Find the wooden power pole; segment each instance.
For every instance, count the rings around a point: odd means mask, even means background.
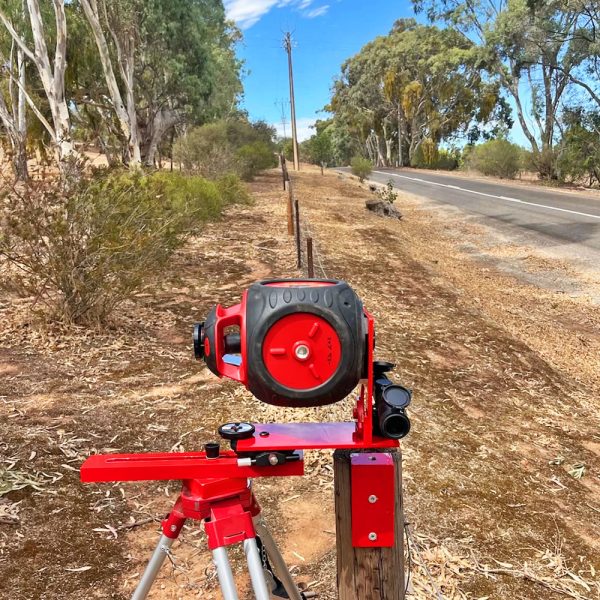
[[[296,123],[295,104],[292,61],[292,40],[290,32],[286,32],[284,36],[283,45],[288,57],[289,82],[290,92],[291,116],[293,155],[294,170],[299,171],[299,160]]]

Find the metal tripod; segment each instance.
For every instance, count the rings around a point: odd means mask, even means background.
[[[162,534],[150,560],[133,595],[131,600],[145,600],[164,561],[187,519],[203,521],[209,547],[212,554],[224,600],[238,600],[238,594],[227,553],[226,546],[242,542],[246,557],[250,579],[256,600],[269,600],[273,597],[294,600],[303,600],[310,596],[298,590],[272,536],[264,524],[260,512],[260,508],[252,492],[250,479],[242,478],[196,479],[183,481],[182,490],[171,512],[162,522]]]

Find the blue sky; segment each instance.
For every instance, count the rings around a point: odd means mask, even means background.
[[[282,44],[283,33],[288,30],[292,32],[295,43],[293,51],[297,117],[299,140],[307,139],[315,131],[309,127],[319,118],[326,118],[327,113],[318,113],[329,100],[332,81],[339,74],[341,65],[345,59],[355,54],[374,37],[387,34],[397,18],[414,16],[409,0],[224,0],[227,14],[243,30],[244,38],[237,53],[245,60],[247,74],[244,79],[245,95],[243,105],[253,120],[263,119],[277,127],[278,133],[282,135],[281,112],[282,100],[285,108],[287,134],[290,135],[287,60]],[[517,143],[528,145],[520,128],[516,123],[511,136]]]
[[[289,97],[286,54],[282,46],[283,32],[291,30],[296,44],[293,50],[297,121],[300,140],[309,137],[314,131],[308,127],[318,118],[323,118],[327,115],[317,113],[328,101],[331,84],[344,60],[359,51],[362,46],[378,35],[387,34],[396,19],[413,15],[408,1],[369,0],[224,0],[229,17],[235,20],[244,33],[244,40],[237,52],[246,62],[247,75],[244,80],[245,92],[244,106],[252,119],[264,119],[281,129],[281,101],[288,103]],[[286,104],[287,132],[290,135],[289,104]]]

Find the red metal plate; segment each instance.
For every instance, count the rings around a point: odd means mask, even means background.
[[[289,423],[255,424],[255,435],[251,438],[238,440],[236,450],[240,452],[266,450],[335,449],[391,448],[399,445],[397,440],[375,437],[366,444],[362,438],[356,435],[356,422],[330,422],[328,423]]]
[[[395,494],[400,492],[395,490],[395,483],[394,464],[392,456],[387,453],[357,453],[351,455],[351,479],[352,541],[353,547],[393,547],[395,540],[395,521],[394,516]]]
[[[208,460],[203,452],[186,452],[182,453],[113,454],[109,455],[93,455],[84,462],[80,471],[81,482],[102,482],[125,481],[206,479],[217,478],[245,478],[269,476],[291,476],[304,474],[304,464],[302,460],[275,466],[238,466],[237,457],[233,452],[223,453],[222,457]]]

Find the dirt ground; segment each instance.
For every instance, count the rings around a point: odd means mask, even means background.
[[[377,320],[377,357],[396,362],[395,380],[414,389],[413,430],[403,444],[405,497],[412,568],[409,588],[415,598],[479,599],[600,599],[600,362],[600,308],[582,296],[570,297],[530,286],[490,267],[458,247],[455,229],[410,198],[397,199],[403,221],[381,219],[363,209],[369,191],[354,181],[308,168],[293,177],[303,216],[303,231],[315,238],[317,274],[349,280]],[[89,453],[192,450],[215,438],[216,427],[228,419],[287,420],[348,418],[349,402],[318,410],[276,409],[258,402],[233,382],[219,381],[191,358],[190,329],[215,303],[234,304],[247,284],[264,277],[296,276],[293,242],[286,234],[285,203],[278,173],[272,171],[253,182],[254,206],[235,207],[177,254],[160,283],[123,308],[108,331],[42,329],[34,323],[27,299],[0,298],[0,597],[10,599],[128,598],[156,540],[159,521],[177,496],[177,483],[80,485],[77,470]],[[307,477],[254,482],[265,516],[299,582],[326,600],[335,598],[332,460],[326,452],[307,454]],[[187,525],[150,597],[155,599],[218,598],[215,573],[199,527]],[[238,559],[234,570],[244,579]]]

